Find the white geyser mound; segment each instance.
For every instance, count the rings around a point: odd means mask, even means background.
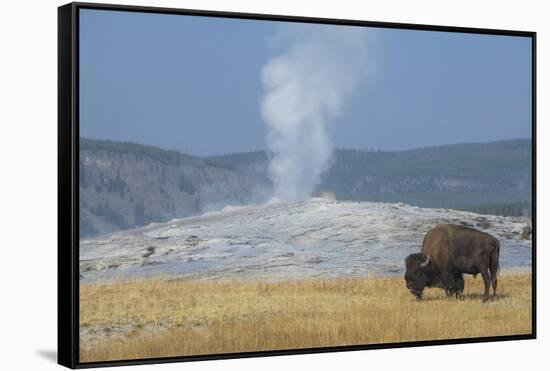
[[[264,88],[264,95],[261,101],[261,114],[267,126],[267,145],[273,156],[269,165],[270,176],[274,186],[274,199],[286,202],[297,202],[309,198],[315,187],[320,183],[322,173],[328,168],[333,150],[333,145],[328,134],[328,126],[342,114],[344,105],[366,74],[367,50],[367,30],[363,28],[322,25],[288,25],[278,31],[275,40],[280,52],[265,64],[260,72]]]

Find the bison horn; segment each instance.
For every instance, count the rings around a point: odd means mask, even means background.
[[[421,263],[421,267],[423,268],[427,266],[430,262],[430,260],[429,256],[428,256],[425,262]]]

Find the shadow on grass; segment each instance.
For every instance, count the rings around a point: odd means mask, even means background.
[[[465,300],[479,300],[479,301],[483,300],[484,295],[480,293],[479,294],[475,293],[477,294],[472,293],[472,294],[463,295],[465,296]],[[502,299],[508,298],[510,296],[507,294],[498,294],[495,296],[489,295],[489,302],[492,301],[498,301]]]
[[[435,296],[425,297],[419,300],[419,302],[426,301],[424,302],[437,301],[482,301],[484,295],[480,293],[471,293],[469,294],[465,294],[463,300],[456,299],[455,296]],[[497,294],[494,298],[491,294],[489,297],[489,302],[494,301],[499,301],[503,299],[510,297],[508,294]]]

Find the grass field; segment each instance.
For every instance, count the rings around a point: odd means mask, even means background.
[[[423,340],[521,334],[531,334],[531,274],[500,274],[499,281],[499,296],[484,305],[481,301],[482,279],[466,277],[466,298],[462,301],[446,297],[441,289],[426,289],[423,301],[418,301],[405,289],[403,278],[328,279],[278,282],[183,280],[154,279],[124,282],[80,284],[80,358],[81,362],[254,351],[397,342]]]

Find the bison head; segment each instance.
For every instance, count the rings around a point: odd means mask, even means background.
[[[429,258],[419,253],[408,255],[405,261],[406,269],[405,276],[406,286],[409,290],[417,299],[421,298],[424,288],[431,285],[434,277],[434,273]]]

